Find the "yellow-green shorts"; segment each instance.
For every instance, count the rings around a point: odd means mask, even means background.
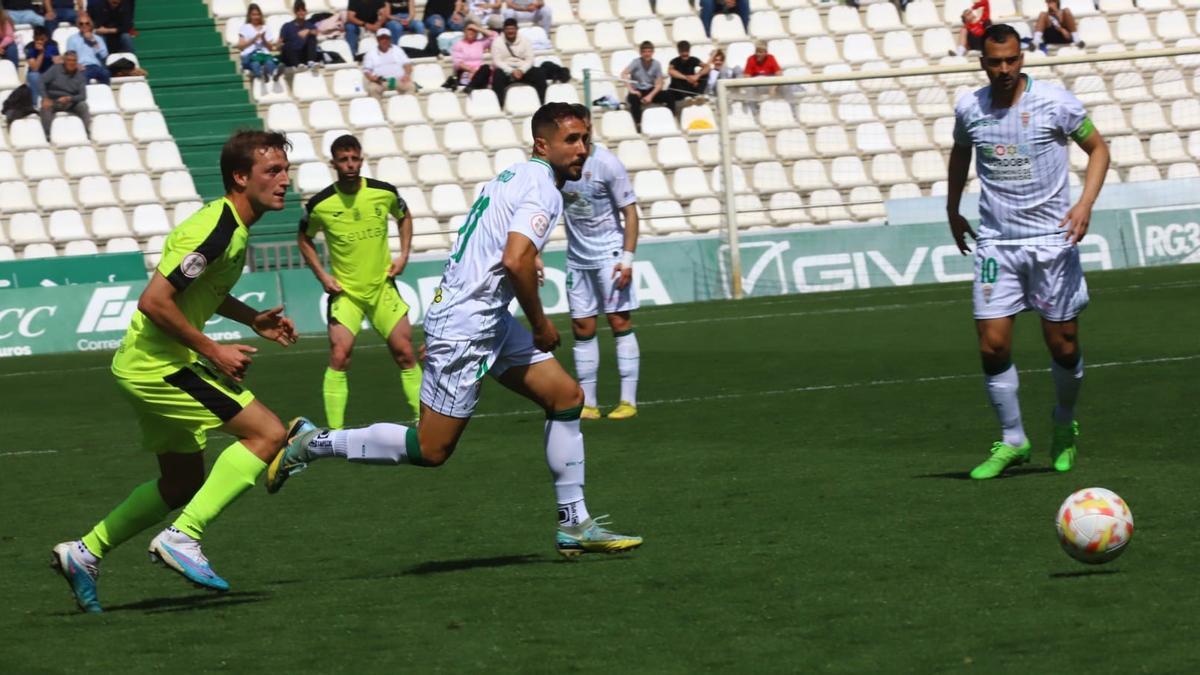
[[[347,328],[353,335],[357,335],[361,330],[364,318],[368,319],[377,333],[386,341],[396,326],[408,313],[409,307],[401,297],[395,285],[390,281],[380,286],[378,291],[368,297],[358,296],[343,292],[330,297],[328,301],[327,316],[330,325],[340,324]]]
[[[221,426],[239,413],[255,399],[254,394],[228,378],[221,376],[202,363],[193,363],[165,376],[133,379],[117,376],[116,380],[119,388],[132,405],[141,428],[143,449],[157,454],[201,452],[205,447],[207,431]]]

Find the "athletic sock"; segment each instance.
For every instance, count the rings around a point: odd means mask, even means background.
[[[1002,439],[1004,443],[1018,449],[1028,441],[1022,424],[1018,396],[1019,383],[1018,372],[1015,365],[1010,364],[1008,368],[996,375],[985,374],[985,381],[988,395],[1002,428]]]
[[[965,47],[961,45],[960,45],[956,47],[955,51],[956,55],[961,56],[965,55],[966,51]]]
[[[580,424],[581,406],[556,412],[547,415],[544,430],[546,460],[554,481],[559,520],[560,525],[576,525],[587,520],[589,516],[585,505],[583,492],[585,468],[584,445]]]
[[[135,535],[163,519],[172,510],[164,501],[158,488],[158,479],[139,485],[117,506],[87,534],[81,540],[88,551],[98,559],[103,557],[106,553]]]
[[[620,400],[625,401],[634,406],[637,404],[637,387],[640,365],[640,352],[636,335],[632,329],[615,334],[616,348],[621,393]]]
[[[200,540],[206,527],[230,504],[240,495],[255,484],[258,477],[268,465],[255,455],[240,442],[235,442],[226,448],[217,459],[207,479],[172,525],[195,540]]]
[[[1040,47],[1043,42],[1043,32],[1039,31],[1033,33],[1033,46],[1036,48]]]
[[[419,419],[420,413],[420,392],[423,372],[419,365],[415,365],[414,367],[401,370],[402,387],[407,401],[413,412],[413,419]]]
[[[400,464],[426,465],[421,456],[417,428],[390,423],[378,423],[365,427],[330,431],[312,438],[307,447],[307,454],[312,459],[337,456],[356,463],[393,465]]]
[[[323,393],[327,423],[330,428],[339,429],[344,426],[344,415],[348,399],[348,387],[347,372],[327,368],[324,375],[323,388]]]
[[[577,378],[584,394],[584,405],[590,407],[597,407],[597,379],[600,356],[598,342],[595,335],[588,337],[575,336],[573,351]]]
[[[1073,367],[1067,368],[1052,359],[1051,371],[1056,391],[1056,405],[1053,412],[1054,423],[1062,425],[1071,424],[1074,419],[1074,410],[1084,376],[1084,368],[1082,355],[1080,355]]]

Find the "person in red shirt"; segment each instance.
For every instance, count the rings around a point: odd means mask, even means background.
[[[962,21],[963,25],[960,32],[959,44],[955,50],[950,51],[950,55],[964,55],[968,50],[981,51],[985,30],[991,25],[989,0],[977,0],[969,10],[965,10],[962,15]]]
[[[743,77],[772,76],[780,75],[782,70],[774,56],[768,53],[766,43],[762,41],[758,41],[755,45],[755,53],[748,58],[743,73]]]

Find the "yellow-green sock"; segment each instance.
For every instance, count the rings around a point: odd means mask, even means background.
[[[341,429],[344,425],[344,415],[348,399],[348,387],[347,372],[327,368],[324,375],[323,392],[327,424],[330,429]]]
[[[420,413],[420,393],[422,377],[422,368],[416,364],[413,368],[401,370],[401,375],[402,385],[406,398],[410,405],[413,411],[413,418],[418,420]]]
[[[221,453],[204,483],[173,524],[175,528],[198,540],[202,537],[205,527],[215,519],[220,513],[240,495],[255,484],[257,477],[266,469],[267,464],[239,442],[235,442]]]
[[[156,479],[137,486],[124,501],[115,508],[87,534],[83,538],[83,543],[92,554],[98,558],[135,535],[163,519],[172,510],[162,499]]]

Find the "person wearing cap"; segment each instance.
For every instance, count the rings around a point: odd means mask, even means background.
[[[534,67],[534,51],[530,41],[518,33],[517,20],[508,18],[503,25],[503,37],[494,41],[491,48],[493,75],[493,88],[502,107],[504,103],[506,89],[513,84],[528,84],[536,89],[539,101],[544,101],[547,84],[544,76],[539,69]]]
[[[377,47],[366,54],[363,61],[363,68],[369,94],[380,99],[386,91],[393,90],[403,94],[411,94],[417,90],[412,78],[412,65],[404,50],[393,45],[391,32],[386,28],[376,29]]]

